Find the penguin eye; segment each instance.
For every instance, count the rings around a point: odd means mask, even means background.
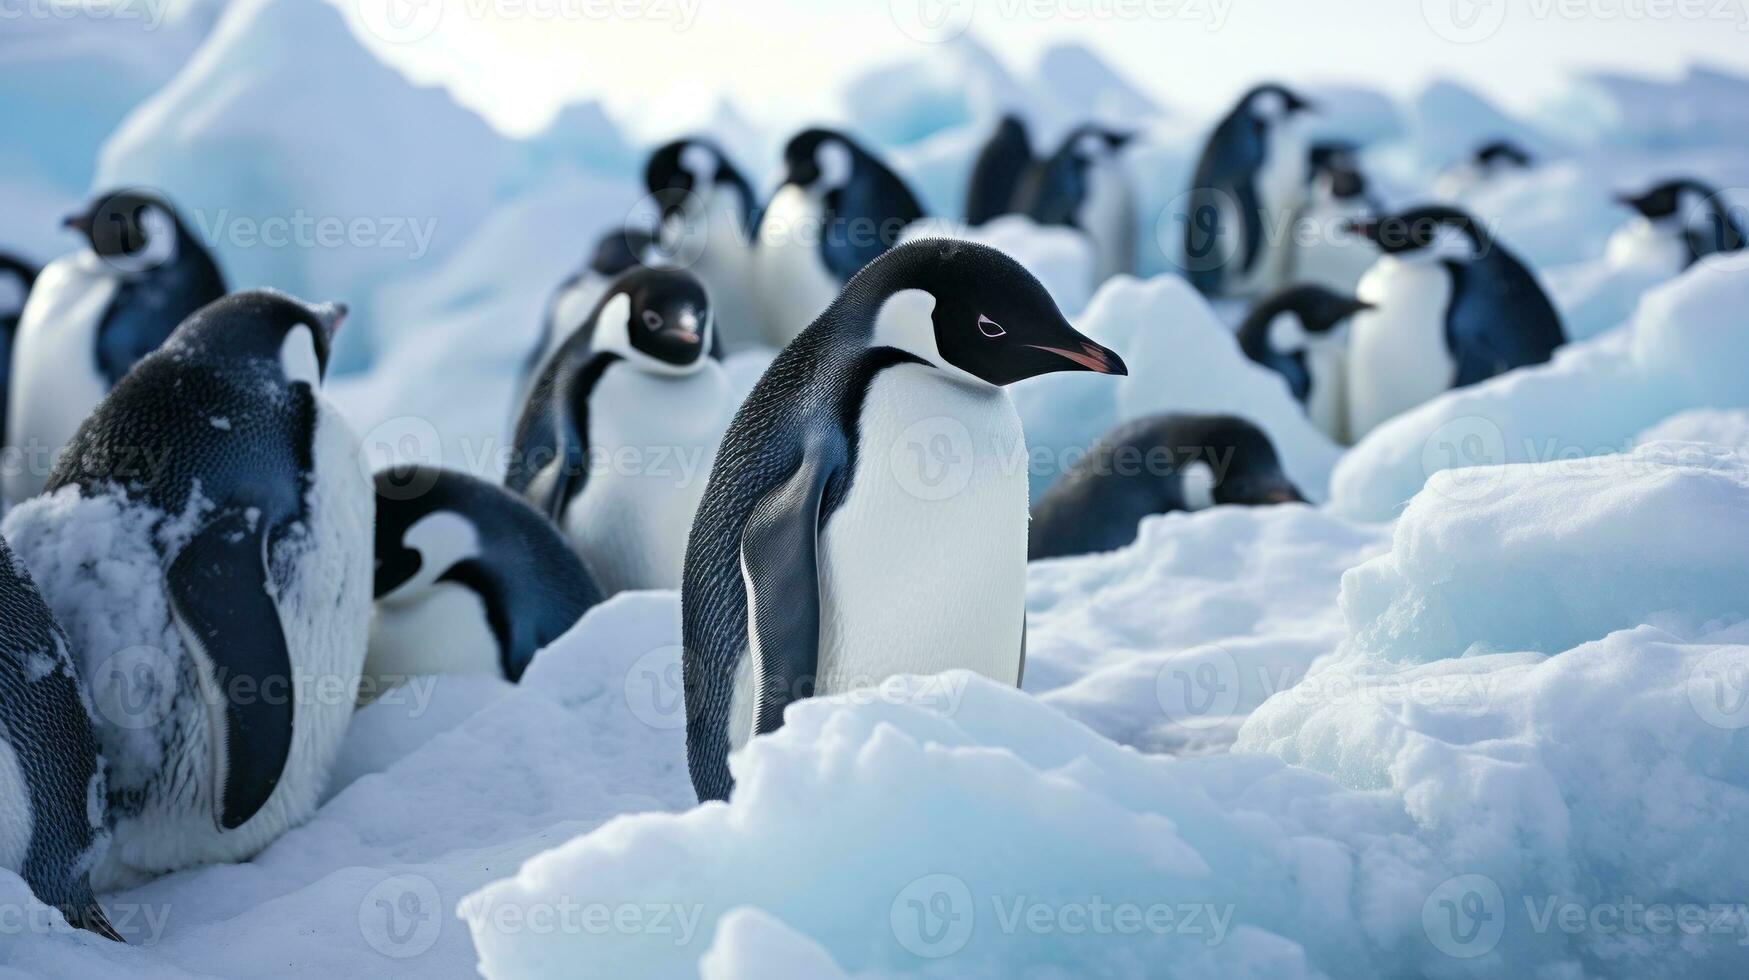
[[[986,316],[980,314],[977,321],[977,326],[980,332],[984,337],[993,339],[1005,336],[1006,332],[1004,328]]]
[[[642,319],[645,326],[652,331],[660,331],[663,326],[663,319],[661,315],[652,310],[645,310],[642,314]]]

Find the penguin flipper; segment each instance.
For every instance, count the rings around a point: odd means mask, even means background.
[[[70,924],[115,942],[126,944],[126,940],[109,921],[106,914],[93,897],[82,907],[67,908],[64,913]]]
[[[768,733],[780,727],[787,704],[813,695],[819,655],[820,606],[817,542],[827,484],[846,456],[844,445],[823,440],[805,449],[802,463],[790,478],[767,493],[753,509],[741,537],[740,558],[747,599],[748,640],[757,691],[754,722],[754,734]]]
[[[268,572],[266,524],[260,517],[234,510],[223,512],[194,535],[171,562],[166,577],[172,614],[195,663],[209,707],[209,739],[213,747],[215,821],[221,829],[237,829],[260,810],[276,788],[291,752],[294,720],[291,658]],[[246,698],[240,681],[253,684]]]

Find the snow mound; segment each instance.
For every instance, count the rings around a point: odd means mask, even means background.
[[[1423,166],[1437,170],[1469,158],[1479,146],[1491,140],[1508,139],[1540,158],[1548,156],[1552,148],[1551,141],[1532,125],[1509,114],[1473,88],[1448,80],[1438,80],[1430,84],[1417,94],[1408,108],[1410,134]]]
[[[1338,512],[1363,519],[1389,519],[1435,472],[1456,467],[1580,458],[1623,450],[1643,430],[1674,413],[1695,408],[1749,408],[1749,379],[1735,367],[1749,360],[1749,341],[1735,313],[1749,303],[1749,258],[1707,260],[1644,296],[1628,328],[1563,348],[1550,364],[1514,371],[1479,385],[1451,391],[1377,428],[1338,462],[1331,481],[1331,502]]]
[[[907,226],[900,240],[937,237],[969,240],[996,248],[1017,261],[1044,285],[1061,311],[1072,318],[1086,307],[1092,291],[1095,258],[1091,241],[1078,230],[1060,226],[1040,226],[1024,215],[1005,215],[978,227],[969,227],[962,222],[945,219],[925,219]]]
[[[295,0],[245,0],[225,10],[211,36],[174,80],[130,114],[102,149],[96,181],[99,187],[147,186],[163,190],[178,206],[191,232],[214,252],[232,287],[273,286],[297,295],[351,301],[356,312],[336,342],[336,368],[344,372],[364,365],[377,315],[366,302],[376,286],[427,259],[438,260],[462,246],[489,211],[513,154],[509,143],[440,88],[417,88],[360,46],[336,5]],[[311,65],[312,51],[320,51],[320,70]]]
[[[1539,115],[1549,126],[1571,134],[1573,138],[1596,144],[1658,148],[1744,142],[1749,122],[1749,78],[1710,67],[1695,66],[1679,78],[1670,81],[1611,72],[1595,72],[1578,77]]]
[[[1641,445],[1661,441],[1706,443],[1740,453],[1749,452],[1749,410],[1726,410],[1698,409],[1671,416],[1637,436],[1634,443]]]

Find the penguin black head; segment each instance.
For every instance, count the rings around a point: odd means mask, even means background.
[[[656,149],[647,162],[645,176],[647,190],[661,202],[665,218],[683,210],[689,197],[706,195],[714,185],[727,185],[737,195],[744,218],[750,215],[753,205],[751,186],[743,175],[729,160],[717,144],[704,139],[687,138],[670,142]]]
[[[660,374],[687,374],[700,368],[711,347],[714,319],[705,288],[697,278],[685,270],[639,267],[621,276],[610,287],[593,316],[589,343],[592,350],[618,354],[645,370]]]
[[[1206,492],[1214,504],[1257,505],[1305,502],[1304,497],[1283,471],[1274,446],[1263,431],[1245,419],[1229,415],[1179,416],[1172,427],[1172,448],[1184,458],[1196,460],[1182,469],[1187,494]]]
[[[10,255],[0,253],[0,323],[11,323],[21,312],[37,274],[37,270],[32,266]]]
[[[147,191],[129,189],[113,192],[97,198],[84,211],[67,216],[63,221],[64,226],[83,235],[94,253],[105,262],[123,272],[141,272],[161,266],[175,259],[179,251],[190,244],[189,238],[172,205],[162,197]]]
[[[1474,162],[1487,169],[1492,169],[1509,167],[1521,169],[1531,167],[1534,158],[1521,147],[1507,140],[1494,140],[1480,146],[1473,155]]]
[[[1321,142],[1311,145],[1309,152],[1309,175],[1312,185],[1326,185],[1330,196],[1337,200],[1348,200],[1364,196],[1367,191],[1366,179],[1359,166],[1357,147],[1349,142]]]
[[[1241,99],[1239,108],[1249,116],[1264,123],[1277,123],[1308,112],[1316,112],[1316,106],[1282,84],[1270,82],[1258,85],[1247,92]]]
[[[408,493],[409,488],[433,483],[443,475],[428,472],[429,468],[405,465],[379,471],[374,478],[376,489],[374,599],[381,600],[428,587],[461,562],[479,557],[481,546],[479,530],[467,516],[444,506],[448,499],[437,493]]]
[[[924,239],[897,246],[861,270],[822,318],[829,321],[841,316],[873,316],[872,346],[893,347],[965,380],[999,386],[1047,373],[1082,370],[1124,376],[1128,371],[1118,354],[1082,335],[1067,322],[1044,287],[1017,262],[993,248],[960,240]]]
[[[648,231],[629,226],[605,233],[598,242],[595,252],[588,263],[592,272],[609,279],[617,277],[637,267],[644,265],[646,257],[656,245],[655,237]]]
[[[785,177],[784,182],[823,192],[841,188],[849,182],[858,162],[869,155],[854,141],[842,132],[821,128],[803,130],[792,138],[784,150]]]
[[[1063,147],[1083,163],[1090,163],[1115,156],[1135,138],[1133,133],[1115,130],[1096,124],[1085,124],[1075,128],[1065,137]]]
[[[1492,238],[1473,216],[1459,209],[1440,204],[1416,208],[1383,218],[1354,222],[1348,229],[1372,242],[1386,254],[1409,260],[1453,260],[1466,261],[1484,257],[1492,248]]]
[[[1662,181],[1638,195],[1619,194],[1616,201],[1634,210],[1650,221],[1663,222],[1675,218],[1679,220],[1702,212],[1707,201],[1715,197],[1716,193],[1713,188],[1697,180],[1684,178]]]
[[[304,384],[316,390],[325,376],[332,339],[347,314],[347,307],[341,303],[309,304],[273,289],[254,289],[228,295],[196,311],[176,329],[162,349],[177,356],[191,356],[207,360],[243,360],[278,364],[287,384]]]
[[[1242,336],[1252,330],[1262,331],[1270,349],[1278,353],[1291,353],[1304,348],[1311,338],[1330,333],[1358,312],[1374,308],[1371,304],[1354,297],[1341,294],[1316,284],[1299,284],[1283,288],[1259,303],[1247,316],[1241,328]],[[1283,330],[1281,316],[1291,315],[1295,329]]]

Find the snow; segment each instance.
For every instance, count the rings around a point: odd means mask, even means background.
[[[315,814],[245,863],[201,866],[102,896],[129,947],[74,932],[0,871],[0,976],[832,977],[837,976],[1742,976],[1749,961],[1748,859],[1736,844],[1749,820],[1747,572],[1749,549],[1748,259],[1714,259],[1684,273],[1611,264],[1605,243],[1629,216],[1612,195],[1685,173],[1741,195],[1745,79],[1699,67],[1672,81],[1603,74],[1577,78],[1556,103],[1508,111],[1489,93],[1442,81],[1403,101],[1361,82],[1303,84],[1324,109],[1313,135],[1358,141],[1378,193],[1395,205],[1428,198],[1439,175],[1485,140],[1508,137],[1540,156],[1537,167],[1466,190],[1461,199],[1546,281],[1575,340],[1551,362],[1435,398],[1344,451],[1313,428],[1278,377],[1243,358],[1229,330],[1238,309],[1214,309],[1169,271],[1185,186],[1213,114],[1179,116],[1079,44],[1047,40],[1031,65],[999,60],[972,31],[821,91],[938,216],[910,231],[993,243],[1029,266],[1080,330],[1122,352],[1131,376],[1052,375],[1014,386],[1038,494],[1081,448],[1120,422],[1159,411],[1234,411],[1262,426],[1312,504],[1149,517],[1129,548],[1028,567],[1028,666],[1019,692],[955,672],[797,704],[783,729],[736,754],[733,800],[698,807],[686,771],[677,595],[629,592],[602,604],[536,658],[520,687],[483,675],[412,679],[354,715]],[[116,22],[10,22],[0,40],[0,113],[30,136],[0,149],[4,247],[47,259],[71,246],[51,221],[96,186],[136,182],[168,190],[237,285],[267,284],[353,306],[328,391],[359,432],[369,460],[438,463],[495,479],[502,469],[517,376],[552,290],[612,227],[642,220],[641,153],[683,132],[714,135],[764,191],[786,134],[722,100],[703,115],[578,102],[534,136],[513,140],[438,89],[419,87],[357,42],[342,4],[245,0],[229,8],[173,3],[156,31]],[[1003,111],[1025,114],[1039,151],[1089,115],[1140,131],[1123,160],[1135,191],[1139,276],[1092,282],[1092,253],[1079,233],[1010,216],[971,231],[958,225],[971,161]],[[98,501],[55,498],[17,510],[3,527],[23,555],[55,549],[47,528],[79,527],[50,577],[94,566],[141,597],[126,611],[63,605],[70,632],[125,647],[122,627],[165,614],[149,548]],[[336,245],[269,247],[237,230],[299,217],[365,221]],[[738,392],[753,385],[772,353],[749,350],[723,365]],[[396,219],[404,247],[381,242]]]

